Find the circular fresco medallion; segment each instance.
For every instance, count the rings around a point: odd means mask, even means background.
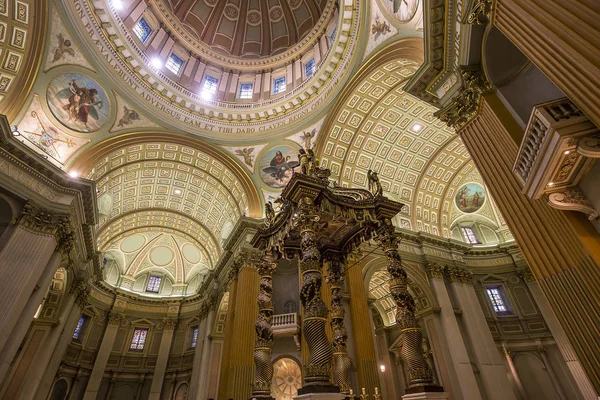
[[[484,188],[480,184],[476,183],[467,183],[459,188],[455,197],[455,203],[459,210],[465,213],[472,213],[478,211],[483,205],[486,199],[486,194]]]
[[[93,132],[98,130],[106,123],[109,113],[109,103],[106,92],[97,82],[86,76],[78,74],[64,74],[54,79],[50,84],[47,90],[47,102],[50,110],[56,119],[69,129],[80,132]]]
[[[294,169],[299,167],[297,151],[288,146],[277,146],[269,151],[262,159],[260,170],[262,180],[268,185],[275,188],[281,188],[286,186],[293,174]]]

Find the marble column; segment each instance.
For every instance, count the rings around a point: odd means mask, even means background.
[[[200,378],[200,368],[202,353],[203,341],[206,336],[207,323],[206,319],[208,310],[205,312],[201,312],[198,317],[199,319],[198,332],[195,349],[194,350],[194,357],[188,395],[190,399],[196,399],[196,394],[199,389],[198,385]]]
[[[242,399],[249,399],[251,395],[254,376],[254,351],[255,339],[252,333],[254,331],[258,306],[256,300],[259,295],[259,275],[257,271],[257,265],[248,259],[242,265],[239,271],[236,290],[235,303],[230,303],[230,307],[234,308],[235,312],[230,336],[225,338],[225,342],[231,341],[228,365],[228,373],[227,394],[225,398]],[[254,261],[258,263],[258,257]]]
[[[163,322],[163,330],[156,364],[153,376],[148,400],[159,400],[164,382],[164,377],[170,353],[175,328],[177,324],[177,319],[165,319]]]
[[[201,363],[200,366],[200,377],[196,396],[196,400],[203,400],[207,399],[208,388],[210,377],[210,363],[211,347],[212,341],[211,336],[214,325],[216,310],[217,305],[211,302],[206,321],[207,326],[205,338],[203,338]]]
[[[535,280],[531,272],[528,268],[521,268],[519,272],[521,276],[527,284],[536,304],[540,310],[558,348],[562,355],[574,381],[582,396],[586,400],[599,400],[594,388],[584,370],[573,348],[566,335],[565,331],[559,322],[555,314],[543,293],[539,285]]]
[[[495,0],[492,23],[523,53],[564,93],[594,122],[596,126],[600,126],[600,27],[598,23],[600,19],[600,3],[595,0],[565,1],[556,0]]]
[[[64,327],[52,352],[49,362],[44,370],[42,378],[34,398],[40,400],[45,400],[52,387],[54,380],[61,363],[63,357],[67,349],[68,345],[73,340],[73,335],[80,317],[84,308],[89,302],[89,297],[86,285],[80,283],[71,288],[76,297],[75,302],[64,324]]]
[[[65,340],[65,336],[69,341],[71,339],[77,322],[81,314],[81,309],[76,302],[76,294],[71,294],[67,299],[57,325],[53,326],[42,346],[34,356],[34,362],[27,372],[27,376],[22,386],[18,399],[23,400],[33,399],[41,383],[46,372],[51,368],[50,364],[52,363],[52,369],[56,366],[55,374],[63,354],[55,354],[55,351],[61,339]],[[50,381],[50,385],[47,387],[43,397],[47,396],[53,381]],[[69,328],[70,334],[66,332]],[[56,358],[52,359],[53,354]]]
[[[451,301],[444,278],[444,267],[438,264],[433,263],[429,263],[426,267],[427,274],[431,288],[440,308],[439,319],[443,335],[438,339],[445,342],[443,348],[447,350],[444,359],[446,363],[446,370],[451,380],[451,384],[454,395],[458,398],[466,400],[470,399],[477,400],[482,399],[473,370],[467,349],[455,314],[454,307]]]
[[[34,316],[44,297],[49,287],[55,272],[59,268],[54,264],[60,256],[56,251],[56,257],[52,257],[53,262],[49,262],[42,275],[22,312],[21,317],[12,330],[4,347],[0,353],[0,383],[4,378],[30,326]]]
[[[504,344],[503,347],[503,351],[508,364],[511,375],[514,380],[522,400],[527,399],[527,396],[513,361],[510,351]]]
[[[113,347],[115,339],[123,318],[122,314],[111,312],[108,319],[108,323],[99,349],[97,354],[91,374],[87,384],[83,399],[86,400],[96,400],[96,399],[109,357]]]
[[[521,183],[512,171],[517,153],[517,145],[515,139],[523,134],[494,93],[482,94],[478,114],[458,132],[474,161],[541,288],[564,329],[597,392],[600,388],[600,310],[597,306],[600,302],[600,269],[591,252],[598,252],[598,233],[583,233],[578,227],[577,221],[566,212],[553,209],[542,200],[531,200],[521,193]]]
[[[475,292],[470,272],[465,267],[451,266],[446,268],[450,279],[450,285],[456,304],[462,311],[462,319],[464,328],[470,344],[473,358],[471,360],[477,364],[486,394],[485,398],[491,400],[516,400],[512,387],[508,379],[506,367],[495,344],[479,301]]]
[[[57,243],[53,234],[29,229],[18,224],[13,230],[9,239],[0,253],[0,274],[3,278],[0,282],[0,301],[3,311],[0,315],[0,349],[3,349],[18,321],[22,316],[27,303],[37,283],[45,270],[56,271],[61,261],[61,254],[55,250]]]
[[[229,296],[228,300],[230,305],[228,308],[226,317],[224,333],[225,340],[222,354],[223,354],[220,370],[218,396],[220,398],[226,398],[228,388],[227,386],[228,382],[229,364],[232,342],[231,340],[227,340],[233,333],[233,322],[235,314],[235,310],[232,305],[236,303],[237,293],[236,287],[237,288],[239,268],[241,267],[243,261],[237,260],[240,262],[235,262],[232,266],[230,271],[228,289]]]
[[[347,288],[350,295],[350,316],[354,342],[355,356],[355,361],[358,377],[359,388],[353,388],[359,391],[364,387],[368,393],[374,393],[374,387],[380,387],[379,377],[379,373],[371,325],[369,321],[370,310],[367,301],[367,296],[363,277],[361,264],[355,264],[355,258],[349,258],[346,262],[346,278]]]

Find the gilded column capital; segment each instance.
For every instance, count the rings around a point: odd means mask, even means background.
[[[86,307],[90,303],[89,288],[86,283],[82,280],[78,280],[71,286],[70,292],[76,295],[76,300],[82,309]]]
[[[426,273],[429,279],[438,279],[443,280],[444,278],[444,266],[440,264],[436,263],[428,263],[425,265]]]
[[[472,276],[472,272],[465,267],[457,266],[446,266],[446,273],[450,281],[456,283],[460,283],[473,284]]]
[[[532,283],[536,282],[536,280],[532,272],[529,268],[530,267],[524,266],[526,267],[517,268],[517,274],[527,283]]]
[[[169,319],[163,319],[162,324],[163,322],[163,330],[175,330],[176,327],[179,319],[173,318]]]
[[[15,221],[15,225],[19,225],[34,231],[45,234],[55,234],[56,228],[54,221],[54,214],[45,209],[34,207],[32,203],[26,202],[23,207],[20,214]]]
[[[114,326],[120,326],[125,316],[122,314],[114,312],[109,313],[109,317],[108,324]]]
[[[35,207],[31,202],[26,202],[23,207],[20,214],[17,218],[14,223],[30,230],[41,233],[55,236],[57,244],[57,249],[64,255],[68,255],[73,248],[75,243],[75,234],[71,226],[69,217],[65,216],[57,216],[52,212],[43,208]]]
[[[492,90],[492,86],[486,78],[482,71],[471,71],[461,70],[462,87],[448,105],[437,111],[434,115],[444,122],[450,127],[458,131],[474,118],[478,114],[481,95]]]

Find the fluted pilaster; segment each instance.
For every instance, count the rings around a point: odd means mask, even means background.
[[[580,236],[564,212],[553,209],[542,200],[536,201],[531,200],[521,193],[521,184],[511,170],[518,152],[515,141],[497,114],[505,109],[494,94],[486,94],[482,96],[478,115],[458,132],[474,161],[520,247],[527,262],[558,317],[597,390],[600,390],[600,348],[597,339],[600,335],[600,313],[597,306],[600,302],[600,269],[586,248],[584,241],[591,238]]]
[[[564,93],[598,126],[600,126],[600,28],[598,22],[600,18],[600,3],[595,0],[565,1],[556,0],[495,0],[492,23],[513,43]]]

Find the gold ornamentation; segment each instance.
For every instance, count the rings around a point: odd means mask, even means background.
[[[491,19],[492,5],[492,0],[475,0],[467,18],[467,23],[475,25],[484,25],[488,23]]]
[[[436,263],[429,263],[425,265],[427,276],[431,279],[439,279],[443,280],[444,278],[444,266]]]
[[[342,261],[339,257],[333,257],[328,264],[327,275],[326,279],[331,289],[331,303],[330,324],[332,332],[333,370],[333,383],[340,388],[341,393],[348,393],[350,388],[349,373],[352,364],[347,351],[347,340],[348,336],[344,324],[345,310],[343,306],[342,293],[342,287],[344,280],[344,269]]]
[[[550,206],[558,209],[579,211],[585,214],[591,222],[599,218],[598,213],[586,198],[582,192],[576,189],[569,189],[564,191],[550,194],[548,198]]]
[[[473,284],[472,277],[472,272],[467,269],[467,268],[459,266],[446,266],[446,272],[451,282],[462,283]]]
[[[273,313],[272,290],[272,276],[275,271],[277,266],[274,253],[272,249],[266,249],[258,267],[258,273],[260,277],[260,292],[257,300],[258,306],[258,314],[255,325],[256,338],[254,352],[254,362],[256,367],[252,393],[253,398],[270,398],[270,390],[273,374],[273,366],[271,362],[271,357],[273,342],[273,332],[271,322]]]
[[[475,117],[478,111],[480,99],[482,94],[492,90],[492,86],[487,80],[482,72],[462,71],[462,87],[456,97],[452,100],[450,104],[437,112],[434,115],[444,122],[450,127],[459,130],[463,127]]]
[[[116,326],[120,326],[125,316],[122,314],[114,312],[111,311],[110,315],[109,313],[109,322],[108,320],[109,325]]]
[[[398,239],[394,232],[395,229],[389,220],[384,220],[378,230],[375,238],[383,249],[388,259],[388,265],[387,270],[391,277],[389,286],[391,295],[397,307],[396,320],[404,339],[401,354],[402,358],[406,364],[409,376],[409,388],[433,385],[433,377],[432,372],[422,352],[422,334],[415,317],[415,302],[408,290],[408,279],[406,271],[401,267],[401,258],[398,252]]]
[[[163,329],[166,330],[175,330],[176,326],[177,326],[178,320],[176,319],[164,319],[163,322]]]

